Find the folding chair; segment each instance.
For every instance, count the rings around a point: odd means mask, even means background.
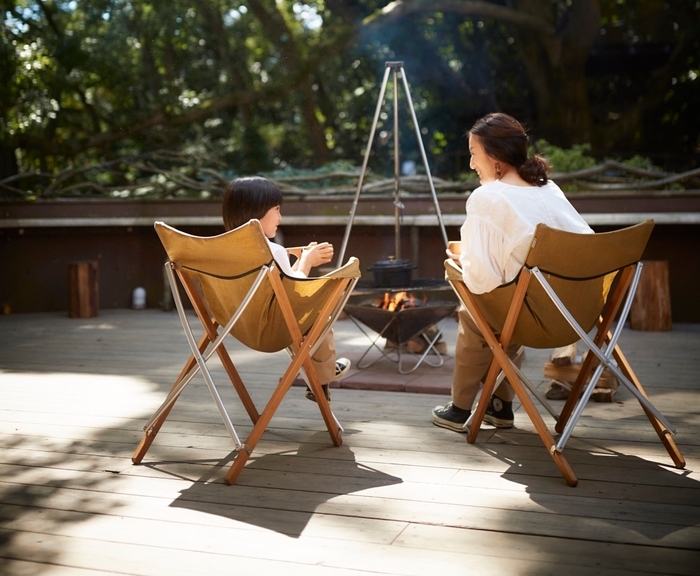
[[[157,221],[155,227],[168,256],[166,270],[176,306],[191,352],[190,356],[165,400],[144,427],[145,435],[131,458],[134,463],[140,463],[182,391],[199,371],[202,375],[238,452],[225,478],[227,484],[234,483],[300,370],[314,394],[333,444],[340,447],[342,429],[331,410],[310,359],[332,327],[360,276],[359,260],[352,258],[342,267],[320,278],[299,279],[285,276],[276,265],[259,221],[253,219],[245,225],[217,236],[201,237],[186,234]],[[263,410],[259,413],[222,341],[229,334],[248,347],[261,352],[275,352],[286,349],[290,356],[290,363]],[[213,381],[206,361],[216,352],[253,424],[246,441],[241,442]],[[180,282],[204,330],[200,340],[196,340],[185,312],[176,277]]]
[[[603,370],[607,367],[638,400],[676,466],[683,469],[685,462],[672,437],[677,432],[651,403],[617,343],[628,314],[642,268],[641,257],[654,225],[651,220],[616,231],[596,234],[577,234],[554,229],[542,224],[537,226],[525,264],[514,280],[485,294],[473,295],[464,284],[460,265],[451,259],[445,262],[446,276],[462,304],[467,308],[494,354],[477,407],[468,422],[467,441],[475,443],[490,398],[499,382],[506,377],[568,485],[576,487],[578,480],[563,454],[563,450]],[[590,350],[561,412],[558,416],[551,406],[508,357],[505,351],[511,341],[531,348],[554,348],[580,341]],[[556,442],[525,388],[532,392],[556,420],[555,430],[561,434]],[[595,337],[588,335],[595,328]]]

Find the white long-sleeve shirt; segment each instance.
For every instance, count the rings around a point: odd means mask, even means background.
[[[466,203],[467,218],[461,228],[461,250],[460,261],[463,271],[463,278],[470,291],[476,294],[488,292],[514,279],[524,264],[537,224],[544,223],[551,227],[577,233],[594,233],[554,182],[550,181],[544,186],[515,186],[497,180],[481,186],[473,191]]]
[[[268,242],[274,259],[284,274],[289,277],[298,278],[308,278],[303,272],[292,269],[289,256],[284,246],[271,241],[268,238]]]

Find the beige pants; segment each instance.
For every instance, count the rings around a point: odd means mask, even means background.
[[[490,348],[465,307],[461,307],[458,313],[459,324],[455,349],[452,391],[453,404],[459,408],[471,410],[482,382],[485,378],[493,356]],[[498,397],[505,401],[511,401],[514,396],[514,392],[508,381],[504,379],[497,391]],[[512,359],[519,348],[518,344],[511,343],[507,352]],[[522,360],[522,356],[515,364],[520,367]]]
[[[327,384],[333,381],[335,374],[336,352],[333,332],[331,329],[326,336],[322,339],[319,347],[311,359],[318,377],[319,381],[322,385]]]

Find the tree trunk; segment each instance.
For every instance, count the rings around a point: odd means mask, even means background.
[[[1,143],[0,144],[0,180],[4,179],[19,173],[19,169],[14,147],[9,147]]]
[[[556,22],[551,3],[547,0],[512,0],[508,3],[517,11],[536,14],[551,25],[556,31],[554,35],[537,35],[527,28],[518,27],[515,33],[534,96],[541,135],[553,143],[567,148],[576,142],[590,142],[592,125],[585,72],[585,65],[599,30],[600,8],[598,0],[574,0],[566,13]]]
[[[372,26],[421,12],[445,11],[466,16],[482,16],[502,22],[512,30],[518,46],[534,96],[540,135],[561,146],[569,146],[575,141],[589,141],[591,134],[591,120],[585,71],[585,64],[600,27],[600,0],[571,0],[568,8],[550,0],[507,0],[507,6],[494,2],[461,0],[397,0],[366,20]]]
[[[302,76],[298,85],[299,105],[301,115],[307,135],[308,145],[312,152],[315,164],[320,165],[330,162],[331,154],[326,143],[324,127],[316,115],[318,107],[316,97],[309,74],[303,72],[307,67],[302,54],[295,42],[294,35],[285,22],[277,7],[266,2],[256,0],[249,3],[249,9],[261,23],[264,29],[269,32],[268,37],[278,48],[280,53],[286,60],[286,68],[293,71],[297,71]]]

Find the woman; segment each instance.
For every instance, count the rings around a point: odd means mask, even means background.
[[[508,114],[492,113],[478,120],[469,132],[470,168],[476,171],[481,185],[471,193],[466,205],[467,216],[460,232],[460,255],[448,251],[447,255],[460,261],[466,286],[475,294],[488,292],[514,279],[524,264],[537,223],[545,223],[551,227],[578,233],[593,233],[591,229],[566,198],[558,186],[547,177],[551,166],[539,154],[528,158],[528,137],[522,125]],[[460,309],[452,388],[452,402],[433,409],[433,423],[438,426],[462,432],[491,361],[492,354],[475,323],[465,309]],[[514,422],[512,407],[513,390],[505,379],[489,402],[484,421],[501,428],[511,428]],[[520,346],[513,342],[507,352],[512,357]]]

